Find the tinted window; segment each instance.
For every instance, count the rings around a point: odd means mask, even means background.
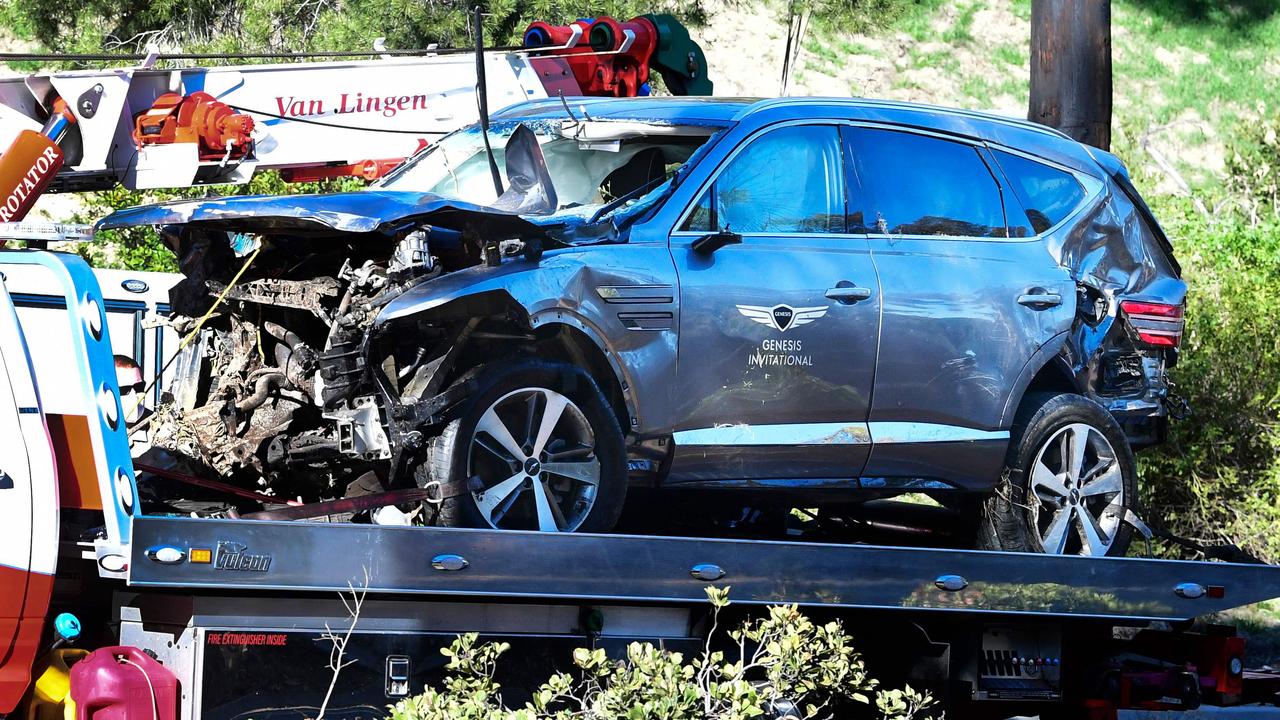
[[[810,233],[843,232],[845,205],[840,143],[837,129],[832,126],[792,126],[771,131],[754,139],[719,173],[711,187],[712,199],[701,197],[682,230],[711,230],[713,226],[726,227],[738,233]]]
[[[872,233],[903,235],[937,235],[979,237],[1005,236],[1005,221],[999,188],[977,149],[968,145],[927,136],[894,131],[858,128],[850,132],[853,153],[865,190],[868,206],[866,213]]]
[[[1000,151],[993,151],[1023,209],[1034,234],[1045,231],[1070,215],[1084,199],[1085,191],[1078,181],[1069,173],[1023,157]],[[1018,224],[1010,220],[1011,227]]]

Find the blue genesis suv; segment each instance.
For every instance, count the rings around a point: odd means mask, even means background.
[[[420,521],[451,525],[562,531],[608,531],[617,521],[629,488],[725,490],[719,497],[836,513],[869,500],[921,492],[972,514],[979,547],[1093,555],[1121,555],[1130,541],[1137,499],[1135,449],[1162,441],[1170,405],[1167,372],[1177,359],[1186,289],[1170,244],[1117,158],[1036,124],[980,113],[860,99],[575,98],[527,102],[494,114],[486,138],[475,125],[443,137],[368,190],[333,195],[223,198],[128,209],[105,219],[101,226],[158,225],[187,275],[171,297],[179,331],[215,308],[182,359],[180,375],[152,416],[151,443],[189,469],[293,497],[330,498],[417,485],[432,492]]]

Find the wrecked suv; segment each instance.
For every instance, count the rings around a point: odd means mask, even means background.
[[[785,99],[760,101],[682,98],[529,102],[495,114],[486,140],[477,126],[458,131],[420,153],[368,191],[323,196],[251,197],[177,203],[119,211],[100,226],[159,225],[187,277],[172,295],[175,325],[196,338],[179,359],[178,379],[152,419],[153,441],[203,472],[288,497],[327,498],[418,485],[433,490],[427,520],[447,525],[600,532],[616,523],[629,486],[746,490],[756,499],[832,509],[911,491],[971,509],[981,547],[1098,555],[1124,553],[1136,498],[1134,449],[1162,439],[1186,289],[1169,243],[1115,157],[1033,124],[974,113],[864,100]]]

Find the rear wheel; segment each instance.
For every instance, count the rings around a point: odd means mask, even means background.
[[[479,387],[461,414],[428,447],[428,466],[432,477],[467,490],[442,502],[438,522],[451,526],[572,532],[577,531],[597,532],[611,529],[620,513],[626,490],[625,448],[618,421],[595,382],[581,369],[565,364],[529,360],[482,370],[476,376]]]
[[[1122,430],[1107,410],[1081,395],[1065,394],[1034,394],[1025,399],[1011,433],[1011,443],[1006,462],[1006,481],[984,505],[978,540],[980,548],[991,549],[1099,556],[1123,556],[1131,540],[1132,529],[1125,517],[1136,504],[1136,463]]]

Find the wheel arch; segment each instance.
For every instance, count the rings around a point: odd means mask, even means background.
[[[530,323],[541,346],[561,355],[557,358],[585,369],[596,380],[618,419],[624,435],[635,429],[639,422],[633,383],[628,382],[624,367],[594,327],[575,314],[561,308],[557,308],[530,315]]]
[[[1041,346],[1026,363],[1020,372],[1007,398],[1002,412],[1000,428],[1011,428],[1018,410],[1028,393],[1051,391],[1075,393],[1081,393],[1082,389],[1077,381],[1067,356],[1069,347],[1067,343],[1070,333],[1065,331],[1055,336]]]

